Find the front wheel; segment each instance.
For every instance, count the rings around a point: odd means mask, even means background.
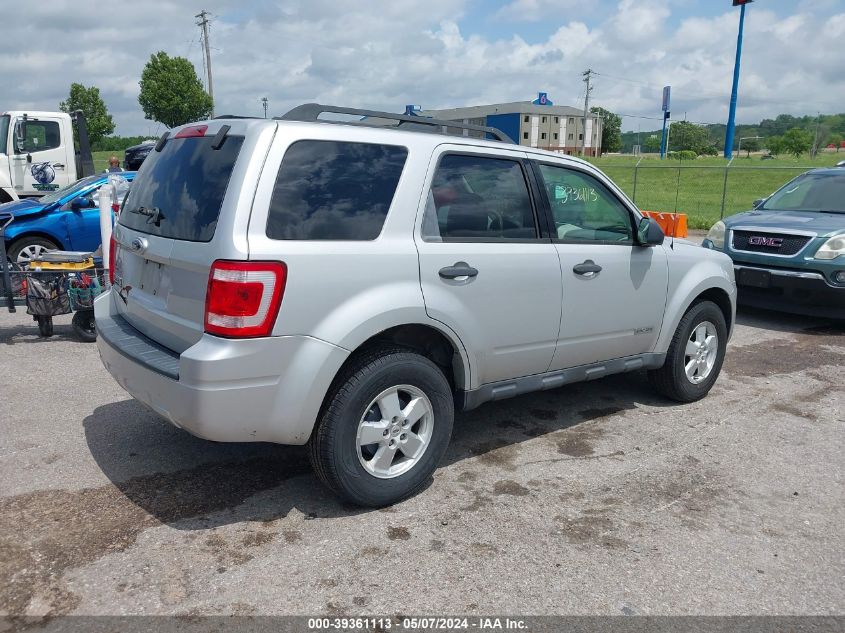
[[[58,249],[58,245],[49,239],[36,236],[30,237],[23,237],[12,244],[9,250],[8,256],[11,261],[21,266],[28,266],[31,261],[39,259],[46,251]]]
[[[75,312],[72,321],[73,328],[79,338],[84,342],[92,342],[96,341],[96,331],[94,314],[94,310],[80,310]]]
[[[429,359],[404,349],[382,348],[363,355],[338,377],[309,443],[311,463],[319,478],[338,495],[358,505],[377,507],[393,504],[417,492],[430,478],[450,442],[454,413],[452,393],[449,383],[441,370]]]
[[[670,344],[664,366],[648,373],[649,380],[654,388],[663,395],[678,402],[691,402],[701,399],[709,392],[719,375],[725,356],[727,340],[727,328],[724,314],[714,302],[704,301],[691,307],[681,320]]]

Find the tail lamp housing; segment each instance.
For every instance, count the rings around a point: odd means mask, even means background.
[[[216,260],[211,267],[206,294],[204,328],[207,333],[229,338],[248,338],[269,336],[275,323],[284,293],[287,275],[287,266],[281,261],[242,261]]]

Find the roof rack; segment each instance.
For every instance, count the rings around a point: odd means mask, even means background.
[[[274,117],[279,120],[310,122],[335,123],[373,127],[384,127],[364,120],[358,121],[333,121],[318,118],[322,113],[332,113],[359,116],[364,118],[385,119],[398,121],[397,127],[413,128],[417,131],[445,134],[449,134],[447,128],[456,128],[480,132],[490,135],[496,140],[506,143],[514,144],[513,140],[506,134],[497,128],[459,122],[402,114],[398,114],[372,110],[358,109],[312,103],[307,103],[294,108],[281,117]]]

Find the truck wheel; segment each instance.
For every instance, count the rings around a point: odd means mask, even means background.
[[[10,260],[22,266],[29,264],[29,262],[35,259],[48,250],[54,250],[58,248],[57,244],[48,239],[40,237],[25,237],[16,241],[12,244],[8,255]]]
[[[718,377],[722,366],[726,350],[727,338],[727,328],[724,315],[717,305],[709,301],[703,301],[692,306],[681,320],[670,344],[665,363],[660,369],[648,372],[649,381],[658,392],[672,400],[686,403],[698,400],[707,395]]]
[[[78,337],[84,342],[95,342],[97,337],[95,325],[94,310],[81,310],[74,313],[72,320],[72,326]]]
[[[309,454],[313,468],[322,482],[344,499],[363,506],[380,507],[395,503],[419,491],[430,479],[449,443],[454,417],[454,408],[451,388],[442,371],[427,358],[401,348],[380,348],[367,353],[354,362],[336,379],[317,424],[309,441]]]

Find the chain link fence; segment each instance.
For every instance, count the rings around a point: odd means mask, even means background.
[[[682,164],[643,165],[636,163],[629,165],[609,165],[600,167],[637,205],[640,209],[663,212],[674,212],[687,214],[689,228],[708,228],[722,217],[751,209],[755,199],[766,197],[791,179],[806,171],[811,167],[754,166],[701,166]]]

